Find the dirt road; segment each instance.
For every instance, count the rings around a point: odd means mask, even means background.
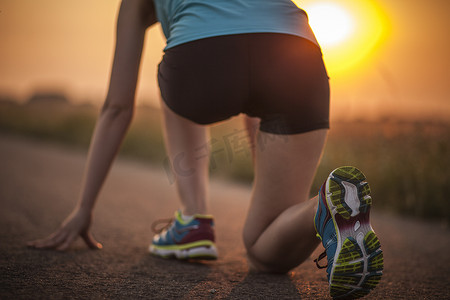
[[[211,211],[215,216],[220,257],[218,261],[201,264],[184,263],[152,257],[146,252],[151,237],[150,224],[160,217],[171,217],[177,206],[174,189],[162,168],[121,160],[116,163],[101,194],[95,213],[93,233],[104,246],[102,251],[89,251],[80,241],[67,253],[27,249],[24,242],[50,234],[70,211],[76,201],[85,162],[85,154],[59,146],[8,136],[0,135],[0,299],[24,298],[29,299],[46,298],[133,298],[162,299],[177,298],[224,299],[326,299],[328,295],[325,271],[317,269],[311,258],[287,275],[249,274],[241,234],[250,192],[250,188],[213,179],[211,186]],[[400,218],[376,211],[376,198],[373,225],[381,240],[385,261],[385,271],[381,283],[366,299],[450,299],[450,230],[438,224]],[[322,252],[320,247],[312,256]]]

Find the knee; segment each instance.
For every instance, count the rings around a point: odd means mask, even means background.
[[[272,257],[267,257],[267,252],[266,254],[262,253],[255,248],[255,244],[258,239],[259,235],[249,226],[245,226],[243,233],[243,239],[244,245],[246,249],[247,255],[247,259],[249,267],[249,272],[274,273],[284,273],[288,272],[292,268],[287,268],[282,266],[282,259],[277,260]]]
[[[249,271],[251,272],[260,273],[269,273],[284,274],[290,271],[293,267],[291,266],[284,266],[280,259],[280,261],[269,261],[259,258],[254,254],[253,254],[247,248],[247,259],[249,267]]]

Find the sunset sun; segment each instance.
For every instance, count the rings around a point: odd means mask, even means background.
[[[314,31],[319,43],[324,46],[332,46],[342,42],[351,37],[351,35],[354,31],[354,21],[349,13],[343,8],[336,4],[326,2],[320,3],[320,2],[311,5],[308,9],[309,22]]]
[[[374,55],[375,51],[385,37],[389,23],[377,2],[370,0],[363,1],[345,0],[336,1],[330,0],[319,1],[315,0],[306,0],[298,1],[294,0],[297,4],[307,12],[310,24],[322,49],[327,68],[331,75],[350,72],[354,70],[362,68]]]

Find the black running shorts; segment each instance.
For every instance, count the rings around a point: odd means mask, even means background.
[[[281,134],[295,134],[329,127],[329,85],[327,73],[322,58],[322,54],[319,47],[306,39],[292,35],[275,33],[250,33],[207,38],[190,42],[167,49],[159,66],[158,79],[162,97],[168,107],[181,116],[200,124],[208,124],[224,120],[241,113],[261,119],[260,131]]]

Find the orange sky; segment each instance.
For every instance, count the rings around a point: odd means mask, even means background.
[[[65,91],[75,101],[88,101],[101,103],[106,92],[113,52],[115,19],[120,0],[85,0],[71,1],[49,0],[0,0],[0,94],[8,94],[22,102],[36,89],[57,89]],[[450,19],[448,15],[450,0],[435,0],[427,2],[416,0],[373,0],[384,12],[390,23],[389,33],[370,56],[358,66],[343,75],[330,72],[332,92],[332,113],[334,117],[372,119],[385,115],[405,114],[416,117],[422,116],[444,119],[450,119],[450,60],[447,55],[450,51]],[[158,103],[158,94],[156,80],[156,68],[161,56],[164,43],[159,25],[148,32],[138,94],[138,103]],[[326,0],[339,3],[340,1]]]

